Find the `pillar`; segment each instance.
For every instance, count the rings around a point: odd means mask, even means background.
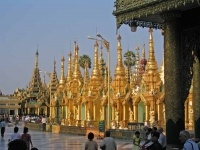
[[[93,117],[90,119],[96,120],[96,106],[93,102]]]
[[[199,106],[200,108],[200,79],[199,81],[200,77],[200,65],[199,60],[196,56],[195,58],[195,63],[193,65],[193,92],[194,104],[193,102],[194,110],[194,128],[195,136],[196,138],[200,138],[200,111]]]
[[[115,120],[115,109],[112,105],[112,120]]]
[[[145,111],[146,111],[145,115],[145,119],[148,124],[149,120],[149,107],[146,103],[145,107]]]
[[[135,103],[134,106],[134,122],[137,122],[138,120],[138,105],[137,107]]]
[[[180,144],[179,135],[180,131],[185,129],[184,124],[184,104],[182,98],[183,90],[180,89],[184,88],[182,85],[182,67],[181,62],[182,58],[181,51],[181,13],[177,11],[173,11],[169,12],[166,12],[161,14],[162,17],[164,21],[164,61],[165,86],[165,90],[166,122],[166,130],[167,144],[175,144],[179,145]]]
[[[185,125],[186,129],[189,122],[188,118],[189,118],[188,112],[189,114],[188,108],[189,100],[184,103],[185,107]]]
[[[37,108],[37,113],[39,117],[40,108]]]

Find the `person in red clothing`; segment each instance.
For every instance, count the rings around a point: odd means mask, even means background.
[[[26,127],[24,127],[24,130],[22,136],[21,134],[21,139],[22,139],[26,142],[27,148],[27,150],[30,150],[30,145],[31,143],[31,148],[33,148],[33,145],[31,140],[31,136],[32,135],[28,134],[28,128]]]

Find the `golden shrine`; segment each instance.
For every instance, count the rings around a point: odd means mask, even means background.
[[[79,63],[78,64],[79,54],[79,49],[78,44],[74,41],[74,57],[69,51],[67,69],[67,75],[65,75],[65,59],[62,55],[61,62],[61,73],[60,80],[58,81],[55,64],[56,64],[54,59],[54,68],[52,73],[48,74],[50,78],[50,82],[46,86],[45,79],[41,82],[40,71],[38,65],[38,50],[36,53],[35,67],[33,73],[29,86],[23,91],[15,90],[14,95],[19,97],[21,101],[21,114],[38,115],[49,115],[49,122],[56,125],[84,127],[98,127],[98,122],[107,120],[109,110],[111,120],[109,124],[111,129],[127,129],[127,123],[132,122],[141,123],[143,122],[148,125],[165,127],[165,100],[164,77],[164,59],[159,73],[154,50],[153,31],[150,27],[149,32],[149,40],[148,61],[145,57],[145,44],[143,44],[142,53],[142,58],[140,61],[139,50],[139,46],[136,47],[136,63],[134,68],[131,72],[130,83],[128,83],[126,76],[126,69],[123,64],[122,59],[122,52],[121,37],[119,34],[117,38],[118,43],[117,54],[117,62],[113,79],[110,83],[110,88],[108,91],[108,71],[102,55],[102,49],[101,49],[99,58],[98,43],[96,40],[94,46],[94,59],[92,73],[90,77],[89,76],[87,62],[85,62],[84,75],[82,76]],[[193,90],[191,86],[189,95],[185,103],[185,124],[187,129],[193,129],[194,124],[193,117]],[[108,108],[108,92],[110,92],[110,108]]]

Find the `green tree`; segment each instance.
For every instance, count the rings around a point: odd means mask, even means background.
[[[124,53],[125,61],[124,59],[124,64],[127,68],[126,69],[126,75],[128,83],[130,83],[130,77],[131,67],[135,65],[135,53],[133,51],[129,51],[128,49],[128,51]]]
[[[81,66],[84,70],[85,66],[85,62],[87,62],[88,66],[88,68],[91,68],[91,58],[87,55],[83,55],[79,57],[79,62],[80,68]]]

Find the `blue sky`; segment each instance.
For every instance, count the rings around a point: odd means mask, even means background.
[[[117,47],[116,22],[115,18],[112,14],[114,4],[114,0],[88,0],[84,1],[80,0],[76,1],[64,0],[0,0],[0,73],[0,88],[4,94],[11,94],[17,87],[21,88],[25,88],[31,78],[35,59],[35,53],[37,49],[37,43],[39,46],[39,68],[44,71],[51,72],[53,71],[53,61],[55,56],[58,76],[60,79],[60,61],[63,50],[66,61],[67,59],[67,55],[70,50],[70,39],[71,41],[71,49],[73,53],[73,43],[74,39],[78,39],[79,51],[79,55],[88,54],[93,60],[94,54],[94,41],[86,39],[88,35],[95,37],[97,27],[97,32],[101,34],[106,40],[110,42],[111,56],[111,74],[113,75],[117,59]],[[129,49],[135,51],[137,41],[141,50],[142,48],[142,43],[146,43],[146,57],[148,57],[148,44],[149,36],[148,29],[138,27],[137,32],[131,32],[129,25],[122,25],[119,31],[122,38],[122,43],[123,53]],[[155,54],[159,69],[163,58],[163,37],[161,34],[160,30],[154,30],[153,34],[155,47]],[[65,74],[67,71],[67,61],[65,63]],[[104,58],[106,61],[106,52],[104,49]],[[49,81],[48,76],[45,81]]]

